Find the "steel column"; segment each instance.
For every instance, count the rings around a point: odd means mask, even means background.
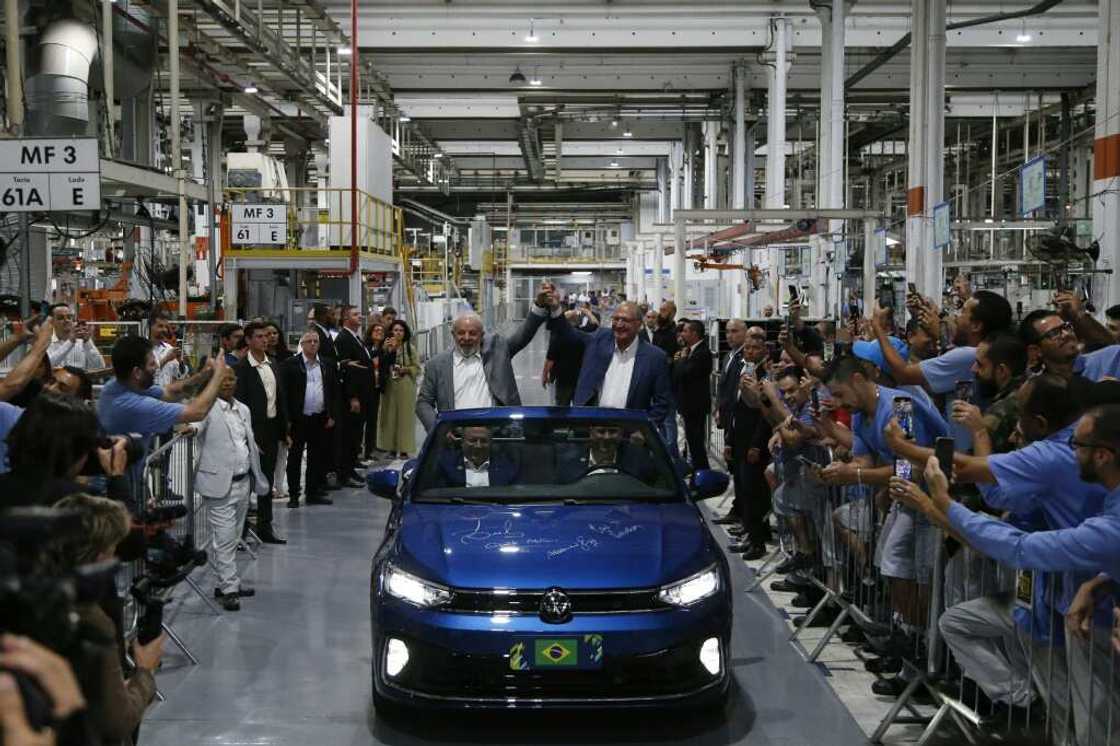
[[[5,0],[5,19],[7,83],[5,100],[9,125],[16,135],[21,131],[24,121],[23,65],[20,32],[21,25],[20,0]]]
[[[1097,75],[1095,139],[1093,158],[1093,196],[1092,201],[1093,235],[1099,237],[1102,253],[1102,259],[1113,272],[1109,277],[1108,307],[1120,301],[1120,200],[1120,0],[1100,0],[1100,14],[1098,26],[1098,70]]]
[[[906,278],[924,289],[924,263],[923,254],[928,248],[925,226],[926,218],[925,211],[927,134],[926,113],[928,102],[927,30],[928,26],[927,0],[912,0],[912,36],[910,78],[910,122],[906,236]]]
[[[103,76],[103,87],[106,105],[106,132],[108,145],[106,157],[112,157],[115,145],[115,122],[114,118],[115,100],[114,77],[113,11],[113,0],[102,0],[102,18],[101,49]]]
[[[946,0],[927,0],[927,100],[924,119],[926,142],[925,240],[922,252],[925,258],[922,291],[927,297],[936,299],[941,297],[943,281],[943,251],[933,249],[932,215],[934,206],[944,201],[944,148],[946,16]]]
[[[688,303],[688,299],[686,291],[686,249],[687,243],[685,219],[678,216],[675,220],[675,241],[673,271],[673,299],[679,309],[683,310]]]
[[[664,249],[662,233],[658,233],[655,240],[652,275],[653,277],[652,287],[653,291],[650,301],[652,306],[659,306],[664,298],[663,287]]]
[[[734,88],[735,92],[734,101],[734,137],[732,147],[732,206],[736,209],[742,209],[746,207],[746,136],[745,113],[745,63],[739,62],[734,65]]]
[[[715,209],[718,205],[719,180],[718,159],[719,150],[718,141],[720,127],[719,122],[713,121],[704,122],[704,139],[705,143],[704,154],[704,199],[703,204],[705,209]]]
[[[764,208],[783,208],[785,204],[786,102],[786,89],[790,32],[790,23],[787,18],[779,17],[771,19],[773,29],[773,68],[769,70],[767,150],[766,175],[766,192]]]
[[[178,285],[180,317],[186,318],[188,309],[188,264],[191,260],[189,229],[182,160],[181,126],[182,120],[180,108],[180,48],[178,12],[179,8],[179,0],[168,0],[168,49],[171,105],[170,129],[172,152],[171,173],[175,176],[178,196],[179,248],[179,280]]]

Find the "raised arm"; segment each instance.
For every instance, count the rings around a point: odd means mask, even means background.
[[[217,398],[220,387],[228,369],[224,361],[224,357],[219,355],[208,362],[209,380],[201,392],[186,405],[180,415],[180,422],[185,423],[202,421],[208,414]]]
[[[887,332],[886,319],[891,310],[880,308],[876,302],[872,315],[872,329],[881,348],[884,358],[890,369],[891,374],[899,385],[925,385],[925,377],[918,363],[908,363],[890,343]]]
[[[437,376],[433,375],[433,362],[438,361],[438,357],[428,362],[426,371],[423,377],[415,406],[415,412],[426,432],[430,432],[436,419],[437,383]]]
[[[24,357],[9,373],[0,383],[0,401],[6,401],[17,395],[30,382],[42,361],[51,342],[53,331],[52,321],[48,318],[37,330],[33,344]]]

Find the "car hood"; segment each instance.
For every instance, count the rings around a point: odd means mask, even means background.
[[[403,569],[433,581],[459,588],[543,589],[554,586],[570,589],[611,589],[652,587],[685,577],[716,560],[709,535],[695,506],[688,503],[635,503],[600,505],[549,505],[525,506],[424,504],[410,503],[404,507],[393,558]]]

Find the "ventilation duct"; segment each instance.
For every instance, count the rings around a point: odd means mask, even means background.
[[[96,33],[92,27],[72,19],[54,21],[43,32],[38,41],[36,71],[27,81],[25,94],[28,111],[27,122],[30,134],[60,136],[85,134],[89,121],[89,76],[91,65],[97,54],[98,44]]]

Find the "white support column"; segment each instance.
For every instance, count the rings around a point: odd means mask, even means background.
[[[688,297],[686,289],[686,224],[682,218],[677,218],[675,222],[675,242],[672,273],[673,279],[673,299],[679,309],[683,309],[688,303]]]
[[[876,290],[876,257],[872,247],[875,242],[875,231],[879,228],[878,221],[863,220],[864,233],[863,280],[865,303],[875,296]],[[838,305],[840,318],[844,318],[844,300],[839,300]]]
[[[652,250],[649,247],[647,242],[644,241],[640,243],[640,261],[641,289],[640,293],[643,301],[653,304]]]
[[[684,150],[683,143],[675,140],[670,146],[669,167],[670,222],[676,210],[681,209],[683,204],[682,183],[683,159]]]
[[[821,64],[820,97],[821,107],[818,131],[817,158],[817,197],[816,206],[822,209],[830,204],[829,195],[831,184],[828,171],[831,167],[831,151],[832,139],[831,135],[832,75],[833,70],[830,64]],[[830,9],[818,6],[817,13],[821,27],[821,37],[822,43],[821,60],[831,60],[832,32],[832,17]]]
[[[1103,262],[1114,272],[1109,278],[1108,306],[1120,302],[1120,0],[1100,0],[1100,11],[1098,27],[1098,65],[1096,103],[1096,122],[1093,164],[1093,182],[1092,197],[1093,235],[1099,237]]]
[[[653,253],[653,263],[652,272],[653,276],[652,287],[652,295],[650,299],[651,306],[656,307],[660,306],[664,298],[663,281],[664,257],[664,245],[662,233],[658,233],[656,237]]]
[[[830,65],[832,72],[829,80],[830,86],[829,126],[830,144],[829,151],[830,163],[828,173],[829,182],[828,199],[828,206],[835,209],[842,209],[845,205],[845,171],[844,166],[846,158],[844,76],[846,25],[846,0],[833,0],[832,7],[830,55]],[[843,229],[843,221],[831,221],[830,226],[833,241],[838,240]]]
[[[705,209],[718,209],[719,180],[718,163],[718,157],[719,151],[718,142],[720,123],[716,121],[708,121],[703,123],[704,141],[704,199],[703,204]]]
[[[906,235],[906,279],[922,288],[926,286],[924,279],[925,270],[924,253],[930,249],[926,238],[925,224],[927,217],[925,211],[927,133],[926,112],[928,101],[927,87],[928,79],[927,51],[928,41],[928,0],[912,0],[910,83],[910,124]]]
[[[224,315],[227,320],[236,320],[238,316],[238,271],[236,259],[226,255],[223,259],[223,305]]]
[[[941,297],[943,285],[943,251],[933,249],[932,215],[934,207],[944,200],[944,139],[946,27],[946,0],[928,0],[927,35],[927,101],[924,119],[926,130],[926,149],[925,236],[922,254],[924,258],[924,273],[921,288],[924,295],[936,299]]]
[[[782,208],[785,204],[786,100],[790,22],[786,17],[771,18],[773,33],[773,68],[769,68],[767,152],[766,171],[766,187],[764,208]]]
[[[735,93],[734,110],[735,114],[734,127],[734,137],[732,145],[732,205],[734,209],[744,209],[746,205],[746,156],[745,95],[745,63],[739,62],[734,65],[734,79]]]

